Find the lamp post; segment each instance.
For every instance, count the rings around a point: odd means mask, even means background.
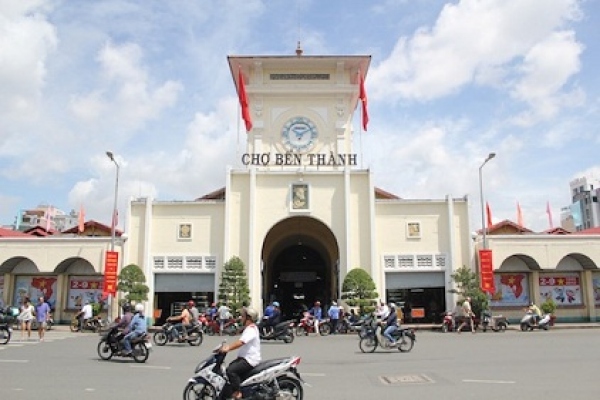
[[[496,156],[497,153],[491,152],[484,161],[479,168],[479,187],[480,191],[481,213],[481,217],[483,237],[483,249],[487,249],[486,234],[487,226],[486,228],[485,221],[484,200],[483,191],[483,187],[482,170],[485,165],[488,162]]]
[[[107,157],[115,164],[116,168],[116,173],[114,195],[114,199],[112,216],[111,227],[111,242],[110,251],[115,252],[116,230],[118,199],[119,173],[119,165],[115,159],[114,154],[110,151],[106,151]],[[112,297],[110,294],[108,297],[108,317],[109,321],[112,321],[113,310]]]

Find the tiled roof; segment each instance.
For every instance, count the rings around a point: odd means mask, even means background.
[[[0,227],[0,237],[32,237],[32,236],[22,232],[4,228]]]
[[[101,223],[94,220],[89,220],[84,223],[84,230],[91,229],[96,229],[100,231],[106,232],[110,234],[111,232],[111,226],[106,225]],[[78,225],[71,228],[62,232],[66,234],[69,233],[78,234],[79,232]],[[116,228],[115,233],[116,236],[121,236],[123,232]]]
[[[600,234],[600,227],[592,227],[594,228],[589,228],[575,233],[579,234]]]

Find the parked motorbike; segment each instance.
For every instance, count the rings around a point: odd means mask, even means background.
[[[316,332],[314,323],[315,321],[314,317],[309,313],[305,312],[296,327],[296,336],[306,336],[310,333]],[[331,324],[329,323],[329,319],[325,319],[319,322],[319,334],[322,336],[328,336],[331,332]]]
[[[132,357],[136,363],[145,363],[149,356],[150,349],[153,348],[148,335],[136,338],[131,341],[132,354],[125,356],[123,353],[124,350],[121,335],[116,324],[110,327],[107,332],[101,335],[97,348],[98,355],[103,360],[110,360],[113,356],[122,357]]]
[[[50,317],[46,320],[46,329],[47,331],[52,330],[54,323],[52,316],[48,316]],[[34,319],[31,324],[31,328],[32,330],[36,330],[39,328],[39,324],[37,320],[35,319]]]
[[[234,336],[238,334],[240,328],[236,319],[232,318],[225,323],[222,333],[230,336]],[[209,336],[218,335],[220,334],[220,322],[216,319],[207,321],[208,325],[206,327],[206,332]]]
[[[167,343],[176,342],[182,343],[187,342],[191,346],[200,346],[203,341],[203,333],[201,324],[193,324],[191,327],[187,328],[187,339],[180,339],[179,331],[174,328],[174,324],[170,322],[166,322],[159,331],[155,332],[153,336],[154,343],[159,346],[165,346]]]
[[[483,332],[486,332],[489,327],[495,332],[503,332],[506,330],[509,323],[505,316],[499,315],[494,317],[488,309],[482,312],[481,324]]]
[[[297,369],[301,358],[294,356],[282,358],[263,361],[242,378],[240,389],[244,399],[264,400],[269,399],[286,399],[303,400],[303,381]],[[210,356],[198,364],[193,375],[188,381],[183,393],[184,400],[216,399],[223,399],[225,394],[230,390],[224,362],[226,354],[218,352],[223,345],[219,345]]]
[[[443,313],[443,317],[441,329],[443,333],[451,332],[455,329],[454,322],[454,315],[451,311],[447,311]]]
[[[293,327],[294,325],[292,321],[285,321],[281,322],[273,327],[265,327],[260,330],[260,340],[282,340],[286,343],[292,343],[294,340],[294,334]],[[268,330],[268,333],[264,333],[263,330]]]
[[[80,329],[79,324],[79,317],[74,317],[71,321],[70,328],[71,332],[76,332],[91,331],[96,333],[100,331],[106,325],[104,321],[99,317],[101,316],[97,316],[82,322]]]
[[[392,336],[396,342],[396,345],[392,346],[387,338],[384,336],[381,324],[377,323],[375,324],[377,325],[368,327],[365,337],[361,338],[359,344],[360,350],[364,353],[371,353],[375,351],[378,346],[387,350],[397,349],[401,352],[408,352],[412,350],[416,337],[414,330],[406,328],[400,328],[395,331]]]
[[[548,330],[550,325],[550,318],[551,318],[550,314],[543,314],[537,324],[534,323],[534,315],[532,312],[528,311],[523,317],[520,322],[520,327],[521,331],[532,331],[536,329]]]

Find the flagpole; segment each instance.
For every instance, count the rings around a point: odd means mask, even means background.
[[[494,153],[490,153],[479,168],[479,186],[480,192],[481,212],[481,216],[483,236],[483,249],[487,249],[486,233],[487,229],[485,225],[484,208],[483,185],[482,173],[482,169],[485,165],[488,162],[497,155]]]

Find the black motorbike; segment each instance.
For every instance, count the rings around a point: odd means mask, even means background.
[[[136,363],[143,363],[148,359],[150,350],[152,346],[147,335],[141,336],[132,340],[131,343],[132,353],[128,355],[124,354],[123,334],[118,329],[117,325],[113,325],[104,333],[102,335],[97,347],[98,356],[103,360],[110,360],[113,356],[122,357],[132,357]]]
[[[155,332],[153,338],[155,344],[159,346],[163,346],[170,342],[187,343],[191,346],[200,346],[203,341],[203,336],[202,325],[198,323],[186,328],[187,332],[187,338],[185,339],[179,337],[179,333],[171,322],[166,322],[160,331]]]
[[[82,322],[80,328],[80,318],[76,316],[71,321],[70,328],[71,332],[80,332],[89,331],[97,333],[105,327],[105,322],[98,316],[88,319]]]
[[[10,341],[12,333],[12,329],[9,323],[4,322],[0,322],[0,344],[5,345],[3,344],[7,344]]]
[[[273,327],[267,326],[260,329],[260,340],[282,340],[286,343],[292,343],[294,340],[294,324],[292,320],[278,323]]]

